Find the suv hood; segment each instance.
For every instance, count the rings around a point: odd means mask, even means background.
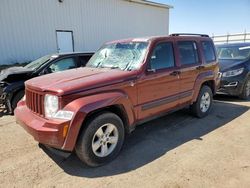
[[[18,81],[23,78],[27,77],[28,74],[34,71],[31,70],[23,67],[11,67],[6,69],[5,69],[0,72],[0,81],[8,81],[6,82]]]
[[[78,92],[105,86],[125,81],[132,77],[136,75],[135,71],[128,71],[114,70],[102,68],[91,68],[85,67],[83,68],[79,68],[51,74],[34,78],[25,82],[26,87],[39,91],[47,92],[54,92],[61,96],[64,95]]]
[[[242,63],[242,67],[243,65],[247,60],[234,60],[230,59],[230,60],[223,59],[219,59],[219,61],[220,71],[223,72],[235,67],[236,66],[240,66]]]

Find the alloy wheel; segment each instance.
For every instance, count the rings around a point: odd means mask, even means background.
[[[200,103],[200,108],[203,113],[207,112],[211,104],[211,100],[210,96],[208,92],[206,92],[202,95]]]
[[[106,123],[108,124],[105,124],[98,129],[94,135],[92,141],[92,150],[96,156],[101,157],[105,157],[112,153],[116,147],[116,146],[118,142],[118,130],[115,125],[114,125],[110,123]]]

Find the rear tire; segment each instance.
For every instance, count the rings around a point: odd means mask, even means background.
[[[199,118],[202,118],[208,115],[211,109],[213,102],[213,96],[211,88],[209,86],[204,85],[201,89],[198,96],[197,101],[191,105],[191,108],[192,114]]]
[[[244,100],[248,100],[250,95],[250,78],[249,76],[245,83],[243,89],[243,90],[239,97]]]
[[[119,153],[123,145],[125,132],[122,120],[115,113],[106,112],[97,115],[87,122],[86,126],[81,132],[77,142],[75,150],[77,155],[80,159],[82,161],[89,166],[94,167],[100,166],[105,164],[109,162],[115,158]]]

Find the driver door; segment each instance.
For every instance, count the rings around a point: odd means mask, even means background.
[[[75,68],[79,67],[77,65],[77,63],[76,58],[72,57],[68,57],[70,58],[59,59],[61,60],[56,61],[51,64],[45,69],[45,73],[52,73],[59,72]]]
[[[172,41],[164,41],[166,42],[161,42],[155,45],[149,59],[148,66],[149,67],[147,71],[138,81],[138,116],[139,120],[147,118],[172,109],[178,106],[178,96],[180,87],[180,83],[177,68],[175,61],[174,54],[174,50]]]

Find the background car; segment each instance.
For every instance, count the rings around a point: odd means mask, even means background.
[[[30,63],[23,67],[12,67],[1,71],[0,76],[0,104],[5,105],[11,114],[16,107],[18,102],[24,95],[24,88],[25,90],[24,82],[29,79],[46,74],[62,71],[66,70],[85,66],[86,64],[93,54],[94,53],[66,53],[62,54],[47,55],[40,58]]]
[[[229,95],[238,96],[243,99],[248,99],[250,95],[250,43],[236,43],[234,44],[229,44],[217,45],[216,47],[219,60],[220,67],[220,71],[222,74],[221,82],[220,87],[218,91],[218,93],[229,94]]]

